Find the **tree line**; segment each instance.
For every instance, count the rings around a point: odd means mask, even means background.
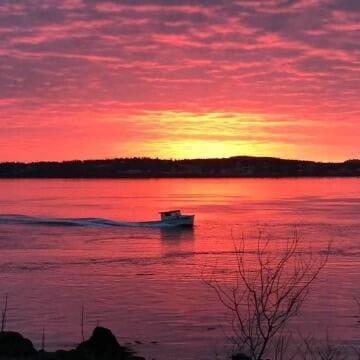
[[[58,162],[34,162],[30,163],[8,162],[0,163],[0,178],[147,178],[156,177],[160,178],[183,177],[285,177],[360,176],[360,160],[352,160],[336,163],[293,160],[265,157],[243,157],[181,160],[169,160],[146,158],[126,158],[95,160],[78,160]]]

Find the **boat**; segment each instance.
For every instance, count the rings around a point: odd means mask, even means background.
[[[160,212],[161,218],[161,222],[166,225],[171,226],[192,227],[194,226],[194,219],[195,215],[183,215],[180,210],[168,210],[170,211],[166,211]]]
[[[57,218],[37,217],[33,217],[25,215],[0,215],[0,223],[16,223],[37,225],[58,226],[107,226],[130,227],[157,227],[164,228],[187,227],[192,228],[194,225],[194,219],[195,215],[183,215],[180,210],[171,210],[160,212],[161,220],[133,222],[126,221],[122,221],[100,218]]]

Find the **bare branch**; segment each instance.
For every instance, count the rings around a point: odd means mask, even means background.
[[[327,262],[330,244],[324,256],[314,256],[313,252],[300,246],[300,237],[296,228],[281,249],[272,249],[270,239],[261,229],[258,234],[255,252],[247,252],[244,237],[234,244],[234,252],[236,263],[236,278],[232,287],[226,286],[212,273],[211,279],[205,281],[216,293],[220,301],[233,315],[232,327],[233,331],[232,339],[238,350],[244,352],[254,360],[259,360],[269,357],[280,360],[285,359],[286,343],[282,334],[287,324],[291,318],[297,315],[308,294],[311,285],[315,280]]]
[[[8,299],[8,294],[6,294],[5,297],[4,305],[2,313],[1,330],[1,332],[4,332],[7,319],[7,315]]]

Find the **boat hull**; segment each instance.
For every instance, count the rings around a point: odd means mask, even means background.
[[[163,220],[160,222],[169,226],[188,227],[193,227],[194,225],[194,215],[183,215],[180,217],[169,219]]]

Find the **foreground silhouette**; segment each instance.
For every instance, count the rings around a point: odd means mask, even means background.
[[[60,350],[53,352],[49,352],[41,350],[37,351],[30,340],[24,338],[19,333],[8,331],[0,332],[0,359],[25,359],[23,358],[38,360],[36,359],[73,360],[146,360],[142,357],[136,356],[131,349],[120,345],[115,337],[109,329],[101,327],[96,327],[93,332],[92,336],[87,340],[81,343],[74,349],[66,351]]]
[[[290,331],[287,327],[291,319],[297,316],[309,292],[310,288],[326,264],[330,250],[330,243],[321,256],[312,252],[310,248],[301,243],[299,235],[295,227],[293,234],[282,245],[272,246],[272,240],[268,234],[259,231],[256,243],[252,244],[243,237],[234,244],[235,274],[231,274],[231,282],[222,283],[214,270],[210,279],[205,281],[216,293],[220,301],[232,314],[231,324],[232,333],[229,340],[233,343],[235,353],[231,359],[236,360],[290,359],[296,357],[288,355]]]

